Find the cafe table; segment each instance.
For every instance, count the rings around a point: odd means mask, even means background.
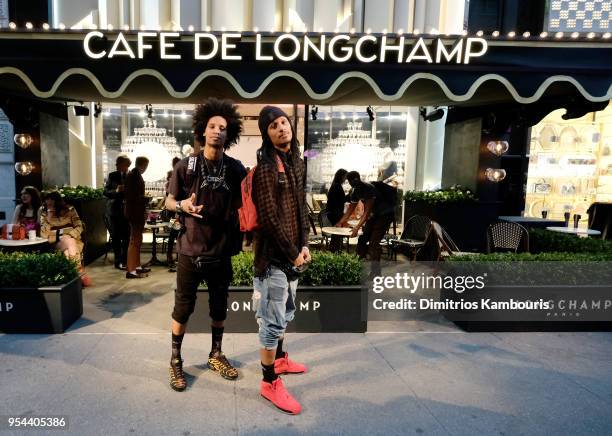
[[[146,267],[154,265],[164,265],[166,264],[157,258],[157,235],[159,230],[169,227],[169,222],[162,222],[158,223],[153,224],[149,223],[145,223],[145,229],[151,230],[152,234],[152,252],[151,250],[152,255],[151,260],[144,265]]]
[[[44,251],[49,251],[50,245],[47,239],[41,237],[37,237],[34,239],[12,240],[8,239],[0,239],[0,248],[3,251],[8,252],[23,251],[21,252]]]
[[[339,237],[344,241],[346,237],[346,246],[348,252],[350,245],[349,247],[350,236],[353,231],[353,229],[349,227],[338,227],[328,226],[321,229],[323,236],[330,238]],[[362,230],[360,228],[358,235],[362,234]]]
[[[550,226],[545,228],[547,230],[562,233],[569,234],[573,234],[581,237],[596,236],[602,235],[600,231],[592,229],[588,229],[568,227],[556,226]]]
[[[543,229],[550,226],[554,226],[555,227],[564,225],[564,221],[560,220],[544,218],[536,217],[512,216],[500,216],[497,218],[501,221],[511,222],[519,224],[527,228],[534,228]]]

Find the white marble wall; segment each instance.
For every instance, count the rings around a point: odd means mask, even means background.
[[[191,25],[196,30],[202,30],[208,26],[217,31],[222,29],[238,31],[251,30],[255,27],[262,30],[284,30],[289,27],[296,31],[310,30],[331,32],[337,29],[346,32],[353,28],[358,32],[370,29],[374,32],[400,30],[409,31],[415,29],[426,31],[461,28],[463,21],[464,0],[230,0],[52,0],[52,23],[55,28],[61,23],[69,27],[94,24],[104,29],[109,23],[116,28],[126,24],[134,30],[144,26],[150,29],[161,28],[167,30],[178,24],[185,30]],[[0,22],[2,18],[1,6],[9,0],[0,0]]]
[[[0,28],[3,27],[8,27],[9,19],[9,15],[8,0],[0,0]]]
[[[10,222],[15,208],[15,188],[16,190],[15,181],[16,173],[14,169],[14,146],[13,137],[14,133],[12,124],[9,121],[2,110],[0,110],[0,213],[4,213],[4,219],[0,219],[0,225]]]

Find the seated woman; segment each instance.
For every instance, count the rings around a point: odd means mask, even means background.
[[[85,273],[81,264],[81,255],[83,250],[84,244],[81,239],[81,234],[83,230],[83,225],[79,216],[74,207],[70,206],[66,204],[58,191],[52,191],[45,194],[43,199],[44,203],[41,214],[41,237],[48,239],[49,243],[54,244],[56,249],[64,254],[67,258],[76,260],[79,266],[83,286],[91,286],[91,278]]]
[[[41,202],[40,193],[37,188],[30,186],[25,186],[21,192],[21,203],[16,206],[12,223],[24,226],[26,233],[31,230],[35,230],[38,234],[40,227],[40,210]]]
[[[344,169],[340,169],[336,172],[330,187],[327,193],[327,206],[326,206],[328,217],[332,225],[335,226],[340,219],[344,214],[344,206],[349,200],[348,196],[345,193],[342,185],[345,182],[348,171]]]
[[[326,208],[327,212],[327,216],[332,225],[335,226],[344,214],[345,203],[349,201],[349,197],[345,193],[342,185],[345,182],[348,171],[342,168],[337,170],[327,194],[327,203]],[[343,236],[333,235],[331,237],[329,248],[331,252],[339,252],[342,248]]]

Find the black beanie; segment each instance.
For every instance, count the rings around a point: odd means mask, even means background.
[[[273,121],[282,116],[283,116],[290,120],[289,116],[281,109],[277,107],[273,106],[264,106],[260,112],[259,116],[258,125],[261,133],[264,138],[268,137],[267,131],[268,127]]]

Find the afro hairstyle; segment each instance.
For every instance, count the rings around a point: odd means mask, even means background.
[[[227,136],[224,146],[225,150],[229,149],[232,145],[236,144],[242,132],[242,126],[241,115],[236,111],[237,106],[230,100],[224,99],[209,98],[202,104],[196,106],[193,113],[193,128],[195,137],[199,140],[203,141],[204,133],[209,119],[215,116],[221,116],[226,120],[227,124],[226,130]]]

